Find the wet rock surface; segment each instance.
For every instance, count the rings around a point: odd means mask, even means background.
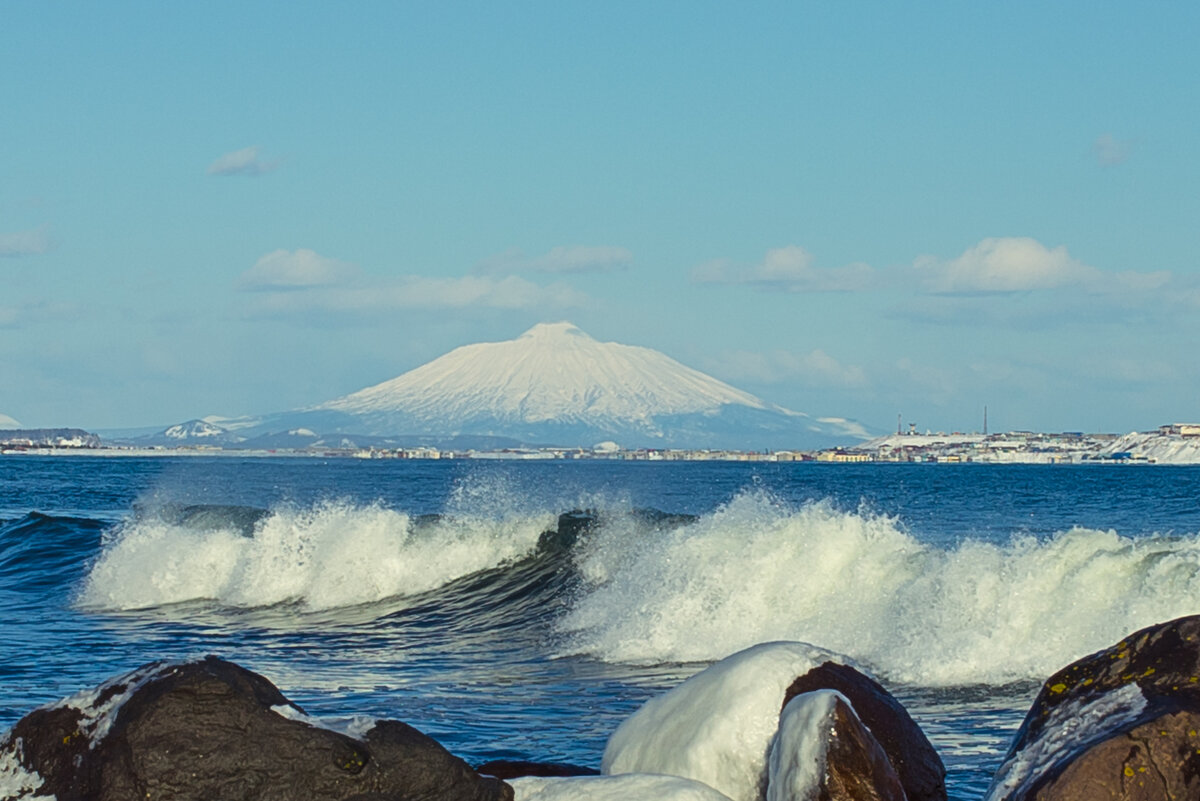
[[[988,794],[988,801],[1099,799],[1200,799],[1200,616],[1189,616],[1140,630],[1108,648],[1079,660],[1050,677],[1033,703]]]
[[[905,801],[905,794],[895,770],[882,746],[860,719],[845,696],[833,690],[817,690],[795,696],[785,707],[780,719],[780,726],[772,745],[765,801]]]
[[[785,693],[784,706],[799,694],[825,689],[837,691],[848,699],[857,715],[882,747],[900,780],[909,801],[944,801],[947,797],[945,782],[945,767],[933,746],[903,705],[880,684],[852,667],[832,662],[826,662],[795,680]]]
[[[0,743],[0,754],[28,775],[27,789],[41,796],[54,796],[60,801],[121,801],[168,798],[178,801],[348,799],[384,801],[495,801],[512,799],[512,789],[497,779],[483,777],[432,739],[399,721],[377,721],[357,738],[314,725],[265,678],[229,662],[211,657],[185,664],[156,663],[51,706],[40,708],[20,720]]]

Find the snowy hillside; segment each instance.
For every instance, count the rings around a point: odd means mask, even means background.
[[[583,445],[611,438],[626,446],[780,448],[855,442],[863,433],[860,425],[838,418],[816,419],[766,402],[648,348],[597,341],[569,323],[539,324],[512,341],[466,345],[396,378],[278,420],[326,431],[332,428],[376,434],[414,433],[477,434],[512,437],[528,442]]]
[[[188,422],[175,425],[164,430],[161,435],[165,438],[171,440],[185,440],[208,439],[222,437],[228,433],[226,429],[203,420],[193,420]]]
[[[0,413],[0,429],[19,429],[23,427],[17,420],[2,413]]]
[[[1134,432],[1121,436],[1109,444],[1099,452],[1100,456],[1110,457],[1116,454],[1128,453],[1135,458],[1144,459],[1159,464],[1200,464],[1200,436],[1181,437],[1160,431]]]

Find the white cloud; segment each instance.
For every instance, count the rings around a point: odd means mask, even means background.
[[[45,225],[29,230],[7,233],[0,233],[0,257],[15,257],[42,254],[49,250],[51,246],[49,226]]]
[[[512,249],[484,260],[477,267],[476,272],[493,274],[498,273],[528,272],[560,274],[573,274],[595,272],[610,272],[629,268],[633,258],[632,254],[627,248],[612,246],[591,246],[575,245],[556,247],[539,257],[528,258],[518,249]]]
[[[865,372],[860,367],[844,365],[819,348],[806,353],[783,350],[777,350],[766,352],[734,351],[723,354],[719,359],[709,361],[707,366],[710,372],[719,373],[725,380],[764,383],[778,383],[797,382],[809,387],[834,388],[858,388],[866,386],[868,382]]]
[[[1065,247],[1047,248],[1032,238],[1024,237],[986,238],[952,261],[941,261],[931,257],[919,258],[915,265],[924,278],[925,287],[932,292],[949,294],[998,293],[1051,289],[1095,283],[1101,275],[1100,271],[1072,258]]]
[[[1093,150],[1099,164],[1103,166],[1114,166],[1122,163],[1127,160],[1132,150],[1133,144],[1132,140],[1119,140],[1107,133],[1098,137],[1093,144]]]
[[[263,256],[237,279],[237,288],[245,290],[283,290],[336,285],[344,283],[356,277],[359,272],[355,266],[342,261],[322,256],[309,249],[290,251],[279,249]]]
[[[558,309],[585,305],[587,297],[560,282],[543,286],[517,276],[498,278],[479,276],[444,278],[409,276],[393,281],[376,281],[355,286],[316,288],[301,292],[281,292],[268,294],[258,306],[260,311],[272,314],[287,314],[320,312],[343,313],[382,313],[405,310],[430,311],[473,308],[498,309]]]
[[[239,175],[248,176],[257,176],[270,172],[278,167],[278,161],[266,161],[260,158],[260,146],[252,146],[222,155],[209,165],[207,171],[208,175],[227,176]]]
[[[1103,271],[1074,259],[1063,245],[1050,249],[1030,237],[985,238],[953,260],[945,261],[929,256],[918,258],[914,266],[926,290],[935,294],[958,295],[1011,293],[1072,288],[1096,294],[1111,294],[1160,290],[1173,279],[1168,271],[1143,272],[1127,271],[1116,273]]]
[[[854,263],[832,268],[822,268],[815,266],[813,257],[804,247],[789,245],[768,251],[761,263],[749,268],[739,268],[725,261],[713,261],[696,267],[692,273],[692,280],[699,283],[719,283],[752,285],[759,288],[791,292],[849,292],[870,289],[875,283],[875,270],[865,263]]]

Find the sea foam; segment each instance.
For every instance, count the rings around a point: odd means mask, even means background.
[[[1200,611],[1200,537],[1125,538],[1114,532],[1075,528],[1044,540],[1021,535],[1002,545],[970,540],[948,549],[919,542],[894,518],[862,511],[846,512],[824,501],[792,508],[761,492],[749,492],[690,525],[650,536],[627,525],[606,526],[576,557],[586,587],[557,625],[567,639],[565,651],[636,664],[712,661],[762,641],[799,640],[848,655],[893,681],[923,685],[998,684],[1041,677],[1148,624]]]
[[[520,516],[501,519],[449,517],[419,526],[407,513],[375,505],[328,502],[305,508],[282,507],[265,516],[247,536],[234,525],[198,528],[174,524],[153,516],[135,519],[112,531],[83,585],[77,602],[86,609],[131,610],[205,599],[227,607],[252,608],[291,603],[312,611],[380,601],[433,590],[463,576],[500,565],[534,551],[541,532],[554,524],[554,516]]]

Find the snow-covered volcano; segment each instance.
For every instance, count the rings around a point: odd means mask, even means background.
[[[538,324],[513,341],[466,345],[398,377],[316,407],[362,415],[399,412],[432,422],[449,418],[461,421],[489,418],[512,423],[577,422],[603,426],[622,425],[666,415],[714,412],[727,403],[758,409],[769,408],[762,400],[683,365],[652,349],[597,341],[569,323]]]
[[[324,433],[474,435],[505,437],[529,443],[587,446],[610,438],[627,447],[662,447],[797,448],[852,442],[861,438],[861,427],[838,419],[819,420],[770,404],[648,348],[596,341],[570,323],[538,324],[513,341],[466,345],[391,380],[301,411],[275,417],[278,424],[304,425]]]

